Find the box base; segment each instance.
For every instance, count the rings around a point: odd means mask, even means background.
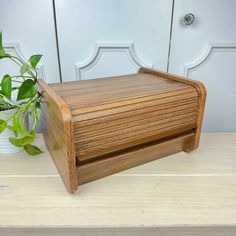
[[[141,146],[137,148],[130,151],[125,152],[118,154],[114,154],[113,156],[105,157],[102,159],[95,160],[91,162],[85,163],[77,166],[78,180],[78,185],[84,184],[89,182],[112,174],[137,166],[141,164],[161,158],[178,152],[184,151],[188,152],[190,149],[190,144],[194,142],[195,132],[190,132],[192,133],[181,135],[170,139],[165,139],[154,144],[146,146]]]

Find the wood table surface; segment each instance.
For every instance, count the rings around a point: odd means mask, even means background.
[[[80,186],[78,191],[72,195],[67,192],[55,167],[46,149],[41,134],[37,138],[37,144],[44,150],[44,154],[34,157],[28,157],[23,153],[19,153],[12,156],[0,155],[0,235],[68,235],[127,235],[131,236],[148,235],[176,236],[197,235],[201,236],[208,235],[220,236],[229,235],[236,235],[236,133],[209,133],[202,135],[201,143],[199,149],[189,154],[183,152],[133,168],[123,172]]]

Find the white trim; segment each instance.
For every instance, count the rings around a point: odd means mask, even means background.
[[[6,51],[7,52],[16,54],[18,58],[19,57],[21,58],[25,61],[27,61],[27,59],[24,53],[23,52],[22,48],[19,42],[8,42],[4,43],[4,48]],[[45,69],[44,65],[39,63],[36,68],[37,69],[39,78],[45,80],[46,82],[46,76]]]
[[[184,64],[184,75],[188,77],[189,75],[190,77],[191,72],[200,66],[203,65],[214,52],[236,52],[236,43],[207,43],[206,48],[204,51],[204,52],[199,58],[194,61],[193,62]]]
[[[122,52],[126,54],[131,64],[138,69],[141,67],[152,67],[152,65],[147,65],[141,62],[136,53],[134,46],[134,42],[124,42],[120,43],[108,42],[109,43],[102,42],[98,42],[95,44],[95,48],[92,54],[89,59],[83,62],[75,64],[76,75],[76,79],[79,80],[83,80],[84,78],[84,73],[92,68],[96,66],[96,65],[100,60],[104,52],[114,52],[112,53]]]

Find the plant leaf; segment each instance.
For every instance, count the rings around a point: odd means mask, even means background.
[[[23,147],[26,152],[30,155],[37,155],[43,153],[43,151],[39,148],[37,146],[30,144],[28,144]]]
[[[20,69],[20,74],[23,75],[26,73],[29,68],[29,66],[27,65],[23,65]]]
[[[3,50],[0,50],[0,59],[7,58],[11,57],[10,54],[5,53]]]
[[[36,101],[38,102],[33,103],[29,111],[29,112],[31,116],[34,120],[38,121],[40,120],[41,110],[41,106],[40,102]]]
[[[39,121],[40,120],[41,110],[41,106],[40,102],[36,102],[35,109],[36,120]]]
[[[43,55],[37,54],[36,55],[32,55],[29,60],[29,63],[31,67],[35,69],[42,56]]]
[[[7,122],[5,120],[1,119],[0,120],[0,133],[1,133],[5,130],[7,126]]]
[[[8,98],[9,99],[11,99],[12,82],[12,80],[10,76],[8,75],[4,75],[4,76],[1,83],[1,89],[2,87],[1,94],[2,94]]]
[[[7,128],[12,131],[15,132],[14,128],[13,127],[13,126],[8,125]]]
[[[37,93],[38,92],[36,88],[34,86],[34,81],[30,79],[28,79],[24,81],[20,87],[18,93],[17,100],[20,100],[29,98],[34,97]]]
[[[27,135],[28,131],[27,131],[22,123],[18,114],[16,114],[13,119],[13,127],[12,127],[15,132],[19,134],[26,135]]]
[[[6,53],[5,52],[3,47],[2,38],[2,32],[0,32],[0,59],[8,57],[10,57],[10,55]]]
[[[28,134],[22,137],[10,137],[9,140],[10,143],[18,147],[23,147],[33,142],[35,138],[35,131],[33,130],[31,130]]]

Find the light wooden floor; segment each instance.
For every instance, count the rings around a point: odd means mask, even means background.
[[[43,155],[30,158],[21,153],[14,156],[0,155],[0,235],[79,235],[122,235],[136,236],[143,235],[172,235],[176,236],[197,235],[201,236],[208,235],[220,236],[227,235],[236,235],[236,133],[227,134],[203,134],[200,148],[196,151],[189,154],[182,152],[93,182],[79,187],[79,191],[74,194],[68,194],[46,150],[41,135],[36,142],[46,151]]]

